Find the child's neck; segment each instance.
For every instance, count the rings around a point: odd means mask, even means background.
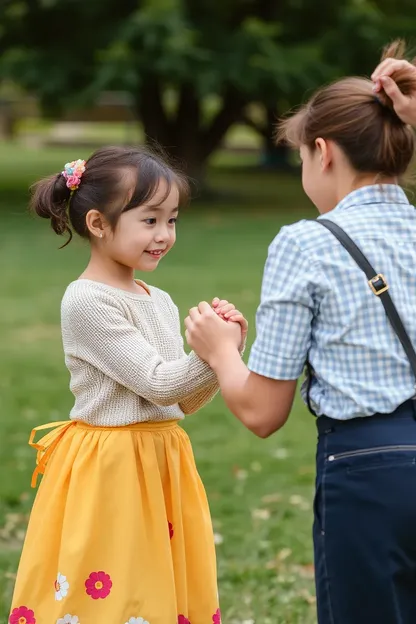
[[[98,259],[92,252],[90,260],[84,272],[80,275],[80,279],[87,279],[99,282],[104,283],[110,286],[131,292],[141,294],[148,294],[145,288],[134,280],[134,269],[119,264],[110,259],[101,257]]]

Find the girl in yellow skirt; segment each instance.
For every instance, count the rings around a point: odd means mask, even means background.
[[[134,279],[134,270],[153,271],[175,242],[175,224],[179,208],[188,195],[187,180],[158,157],[142,149],[101,148],[86,162],[80,160],[67,164],[62,172],[35,185],[31,208],[42,217],[50,219],[55,233],[72,235],[72,230],[91,242],[90,262],[82,276],[67,287],[61,307],[63,345],[75,403],[68,421],[40,426],[31,433],[30,444],[39,451],[32,486],[39,473],[44,475],[33,507],[17,577],[9,624],[220,624],[213,531],[205,492],[198,474],[188,436],[178,424],[184,415],[195,412],[212,398],[219,388],[214,372],[194,353],[184,353],[178,310],[167,293]],[[242,351],[247,324],[241,314],[227,301],[212,302],[222,318],[233,321],[235,342]],[[33,441],[37,430],[50,430],[37,442]]]

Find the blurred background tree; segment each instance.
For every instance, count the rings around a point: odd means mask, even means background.
[[[273,146],[273,128],[276,118],[321,83],[347,73],[369,73],[377,61],[383,44],[392,36],[412,34],[416,25],[416,18],[410,19],[412,0],[320,0],[319,4],[310,0],[104,0],[100,2],[86,2],[82,0],[3,0],[0,9],[0,77],[13,81],[38,98],[45,115],[57,117],[66,111],[90,104],[104,91],[122,91],[130,95],[133,116],[141,122],[147,140],[157,142],[182,163],[192,177],[203,182],[208,160],[218,147],[233,124],[243,122],[255,129],[263,138],[262,165],[281,168],[288,165],[286,149]]]
[[[121,90],[131,94],[134,112],[143,125],[147,140],[156,141],[185,165],[190,175],[202,181],[209,156],[220,146],[230,126],[242,120],[256,129],[264,138],[264,163],[270,166],[286,165],[286,154],[275,150],[271,137],[275,118],[319,83],[346,72],[365,72],[374,65],[385,36],[383,20],[398,2],[383,2],[378,7],[366,0],[321,1],[318,16],[316,3],[290,0],[226,0],[219,2],[204,0],[151,0],[147,2],[124,0],[91,3],[75,0],[6,0],[0,10],[1,23],[0,42],[2,56],[1,73],[38,97],[46,114],[58,116],[63,111],[93,102],[101,91]],[[409,30],[409,22],[399,25]]]

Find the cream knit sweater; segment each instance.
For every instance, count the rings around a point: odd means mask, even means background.
[[[75,403],[70,415],[71,419],[81,420],[96,426],[121,426],[139,422],[181,419],[187,414],[194,412],[210,400],[219,391],[215,373],[193,352],[187,355],[184,350],[178,310],[167,293],[155,287],[149,287],[150,295],[132,293],[86,279],[81,279],[69,285],[63,298],[61,309],[63,343],[66,363],[71,375],[70,388],[75,397]]]

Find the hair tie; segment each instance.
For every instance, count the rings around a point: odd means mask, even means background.
[[[403,124],[404,123],[393,108],[383,101],[378,95],[374,94],[373,93],[373,98],[382,109],[383,113],[383,114],[388,115],[391,121],[397,123]]]
[[[384,108],[388,108],[384,102],[381,99],[378,95],[374,94],[373,93],[373,97],[376,102],[381,106]]]
[[[66,180],[66,185],[72,192],[78,189],[81,181],[82,176],[85,171],[85,160],[78,159],[78,160],[70,162],[65,164],[64,169],[61,173]]]

